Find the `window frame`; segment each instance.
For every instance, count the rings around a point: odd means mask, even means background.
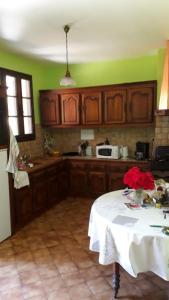
[[[16,78],[16,94],[17,104],[18,118],[17,116],[18,122],[18,127],[20,134],[15,136],[18,142],[24,141],[27,141],[34,140],[36,136],[35,135],[35,124],[34,109],[33,92],[32,75],[27,74],[12,70],[0,67],[0,81],[2,86],[6,86],[6,76],[12,76]],[[30,95],[31,111],[32,129],[32,133],[26,134],[24,132],[24,121],[23,108],[22,99],[26,97],[22,97],[21,86],[21,81],[22,79],[29,80],[30,84]],[[5,96],[6,106],[6,110],[7,116],[6,116],[8,124],[9,125],[8,119],[9,115],[8,114],[7,96],[7,92],[6,90]]]

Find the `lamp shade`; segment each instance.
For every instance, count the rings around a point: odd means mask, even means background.
[[[65,75],[60,81],[60,85],[63,86],[72,86],[76,84],[76,83],[72,78],[69,71],[68,72],[67,71]]]

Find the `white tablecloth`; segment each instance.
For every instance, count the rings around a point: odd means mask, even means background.
[[[90,237],[90,250],[99,252],[99,260],[100,264],[107,265],[117,261],[129,274],[135,277],[141,272],[152,271],[164,279],[169,281],[169,237],[162,232],[162,228],[155,228],[148,226],[154,224],[169,226],[169,215],[164,219],[163,209],[153,208],[147,208],[129,209],[124,203],[130,202],[127,197],[122,195],[122,190],[119,191],[111,192],[103,195],[96,200],[93,205],[91,210],[88,233]]]

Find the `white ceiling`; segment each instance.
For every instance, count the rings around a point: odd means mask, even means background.
[[[112,60],[155,53],[160,47],[165,47],[167,38],[169,40],[169,0],[6,0],[0,2],[0,43],[14,50],[36,56],[45,59],[61,63],[65,62],[65,34],[63,28],[66,23],[71,26],[68,36],[69,56],[69,63],[75,63],[97,61]]]

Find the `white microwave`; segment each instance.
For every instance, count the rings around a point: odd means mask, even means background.
[[[96,157],[99,158],[104,158],[115,159],[119,159],[120,157],[120,147],[117,145],[114,146],[110,145],[99,145],[101,146],[96,146]]]

